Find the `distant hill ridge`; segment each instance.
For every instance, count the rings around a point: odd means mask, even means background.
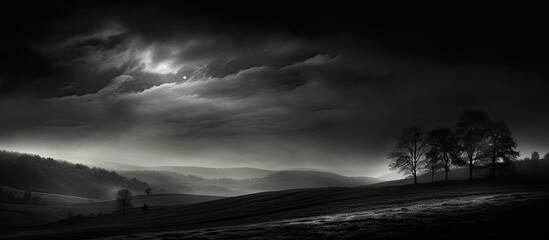
[[[149,186],[148,183],[140,181],[136,179],[128,179],[120,175],[113,171],[95,167],[91,168],[82,164],[74,164],[69,162],[56,160],[35,155],[4,151],[0,151],[0,185],[2,185],[27,190],[62,194],[101,199],[113,199],[115,192],[121,188],[127,188],[133,191],[142,192],[145,188]]]
[[[145,170],[166,171],[175,172],[184,175],[191,175],[198,176],[204,178],[227,178],[238,179],[261,178],[273,173],[277,171],[256,168],[244,167],[220,168],[201,167],[193,166],[140,166],[128,164],[116,163],[111,162],[107,162],[102,164],[104,167],[118,171],[118,170],[125,171],[141,171]]]
[[[0,151],[0,185],[34,191],[54,193],[99,199],[112,199],[116,191],[122,188],[127,188],[136,194],[140,194],[148,187],[152,187],[154,193],[165,192],[225,196],[233,196],[259,192],[303,188],[336,187],[352,187],[372,184],[380,182],[379,179],[367,177],[349,177],[327,172],[304,170],[292,170],[278,171],[243,167],[237,168],[217,168],[174,166],[164,166],[146,167],[123,164],[119,166],[130,170],[121,170],[111,171],[98,167],[89,167],[85,165],[56,160],[35,155],[4,151]]]
[[[236,179],[230,178],[208,178],[192,175],[184,175],[180,173],[167,171],[144,170],[138,171],[119,171],[120,174],[129,178],[136,178],[144,180],[151,184],[156,189],[164,189],[170,192],[228,196],[233,196],[251,193],[302,188],[341,187],[352,187],[372,184],[380,182],[379,179],[367,177],[349,177],[327,172],[311,171],[275,171],[263,177],[259,178]]]
[[[368,177],[349,177],[327,172],[313,171],[305,171],[282,171],[276,172],[258,180],[256,184],[261,184],[265,188],[271,190],[280,190],[300,188],[336,187],[351,187],[367,185],[380,182],[379,179]]]

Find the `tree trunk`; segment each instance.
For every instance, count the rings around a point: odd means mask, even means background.
[[[413,174],[414,178],[414,184],[417,184],[417,178],[416,174]]]
[[[473,180],[473,165],[474,164],[470,163],[469,168],[469,180]]]
[[[435,173],[433,171],[432,173],[432,182],[434,182],[434,177]]]
[[[494,158],[492,160],[492,178],[495,178],[496,174],[496,160],[498,159]]]
[[[446,168],[445,171],[445,181],[448,181],[448,168]]]

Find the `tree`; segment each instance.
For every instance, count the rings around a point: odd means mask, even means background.
[[[411,175],[414,179],[414,184],[417,184],[417,174],[420,169],[420,165],[425,158],[425,155],[428,150],[428,140],[424,130],[419,126],[413,126],[404,130],[399,137],[396,138],[397,142],[392,151],[386,156],[392,160],[389,166],[390,170],[395,170],[409,176]]]
[[[510,129],[505,122],[501,121],[490,123],[487,129],[486,147],[484,149],[484,157],[490,159],[490,163],[492,170],[492,177],[495,177],[496,173],[496,166],[501,160],[503,163],[512,164],[511,160],[515,160],[519,156],[519,152],[516,150],[517,146],[517,142],[513,137]],[[532,158],[534,155],[532,153]]]
[[[531,160],[540,160],[540,156],[538,152],[536,151],[534,151],[531,155]]]
[[[143,204],[142,209],[143,213],[145,213],[145,215],[148,211],[148,206],[145,204]]]
[[[456,128],[456,133],[458,137],[462,154],[460,161],[456,161],[457,164],[469,166],[469,179],[473,180],[473,171],[475,167],[483,163],[485,159],[483,153],[486,141],[486,130],[490,120],[487,114],[481,111],[471,110],[461,112]]]
[[[549,161],[549,152],[547,153],[543,156],[543,160],[545,160]]]
[[[445,181],[448,181],[448,175],[453,161],[454,162],[459,161],[459,156],[460,152],[458,139],[454,133],[450,128],[438,128],[430,131],[428,135],[430,148],[427,157],[430,162],[433,161],[430,166],[431,168],[436,167],[435,162],[445,173]]]
[[[144,191],[148,197],[151,193],[152,191],[152,188],[151,187],[147,187]]]
[[[31,191],[26,191],[23,196],[22,201],[22,203],[27,204],[31,204],[32,195]]]
[[[444,167],[440,158],[436,157],[437,156],[433,157],[429,156],[430,155],[429,152],[425,155],[427,156],[425,162],[424,160],[425,166],[424,167],[426,170],[426,172],[431,174],[431,179],[433,183],[434,181],[434,177],[436,174],[438,172],[443,169],[444,169]]]
[[[127,189],[120,189],[116,194],[116,201],[118,209],[123,212],[124,216],[128,208],[133,206],[132,202],[133,200],[133,194]]]

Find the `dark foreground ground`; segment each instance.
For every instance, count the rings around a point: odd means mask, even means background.
[[[37,227],[17,229],[2,233],[0,237],[27,238],[99,238],[103,237],[129,239],[421,239],[462,239],[466,237],[473,239],[486,238],[531,237],[546,233],[549,204],[549,187],[545,181],[524,181],[516,180],[482,180],[400,186],[382,187],[304,189],[262,193],[186,205],[153,208],[148,214],[142,214],[136,209],[125,217],[118,214],[85,217],[57,222]]]

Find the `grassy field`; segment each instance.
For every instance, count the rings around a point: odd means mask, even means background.
[[[495,180],[476,180],[471,182],[467,181],[440,182],[431,184],[379,187],[301,189],[261,193],[209,201],[186,205],[169,206],[152,208],[146,215],[135,209],[125,216],[118,214],[110,214],[98,216],[86,216],[31,228],[23,228],[3,233],[0,237],[25,238],[91,238],[115,236],[125,238],[238,238],[277,239],[293,238],[314,239],[353,238],[362,239],[366,237],[385,238],[457,238],[465,236],[485,236],[528,235],[534,233],[542,222],[535,219],[543,216],[549,205],[549,186],[543,181]]]
[[[68,217],[70,211],[75,218],[79,215],[86,216],[101,214],[109,214],[116,211],[116,205],[114,201],[100,201],[96,200],[84,201],[87,203],[69,203],[73,199],[81,200],[81,198],[72,196],[49,194],[49,199],[56,198],[60,202],[66,204],[60,204],[44,206],[38,206],[14,204],[0,204],[0,230],[5,229],[11,229],[15,227],[33,226],[40,225],[60,220]],[[163,206],[168,206],[197,203],[198,202],[220,199],[222,197],[194,195],[181,194],[155,194],[148,196],[140,195],[134,197],[133,205],[139,207],[146,203],[150,208],[155,208]],[[45,194],[39,193],[35,193],[42,196]]]
[[[41,197],[42,199],[47,201],[47,205],[62,205],[82,203],[86,203],[104,201],[104,200],[88,198],[68,195],[51,193],[36,192],[32,192],[32,196],[37,195]],[[4,191],[12,192],[16,196],[20,196],[22,197],[25,191],[18,189],[5,186],[1,186]]]

